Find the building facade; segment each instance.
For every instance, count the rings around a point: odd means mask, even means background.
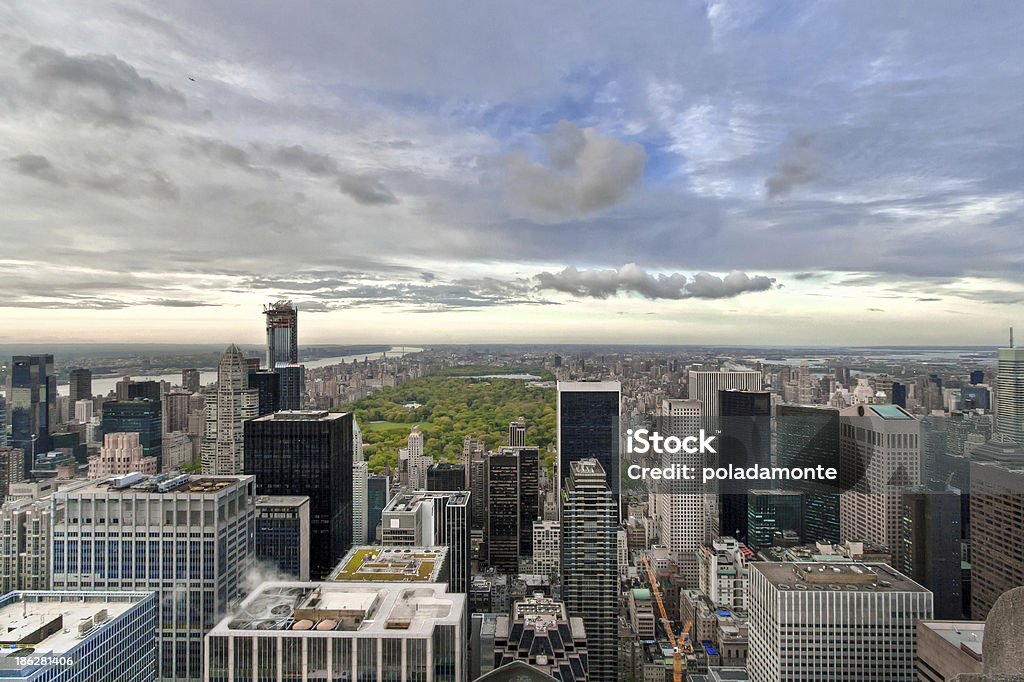
[[[218,365],[218,381],[214,395],[208,396],[205,403],[206,413],[205,430],[201,450],[202,472],[209,475],[233,475],[241,473],[244,467],[244,457],[245,421],[258,416],[259,398],[257,389],[249,389],[249,367],[244,356],[238,347],[233,344],[226,349]]]
[[[310,499],[305,496],[261,496],[256,498],[255,545],[255,558],[273,568],[281,574],[299,580],[309,580],[310,570]]]

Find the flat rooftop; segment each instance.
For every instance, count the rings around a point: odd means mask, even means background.
[[[24,649],[32,649],[35,656],[60,656],[74,649],[90,634],[129,610],[148,596],[144,593],[127,592],[116,595],[109,595],[99,592],[89,596],[73,593],[48,592],[12,593],[0,609],[0,658],[25,655]]]
[[[824,590],[880,592],[929,592],[924,587],[884,563],[842,562],[754,562],[750,564],[750,571],[757,571],[765,575],[771,584],[782,590]]]
[[[944,639],[955,648],[965,650],[981,661],[985,627],[985,623],[981,621],[920,621],[920,627],[927,628]]]
[[[324,410],[285,410],[257,417],[251,420],[257,422],[280,421],[331,421],[343,418],[343,417],[350,413],[344,412],[331,412]]]
[[[468,503],[469,491],[413,491],[411,492],[403,492],[394,496],[384,508],[383,512],[411,512],[423,501],[439,498],[449,498],[451,503],[458,505]]]
[[[330,575],[328,579],[332,581],[379,582],[385,581],[398,582],[419,582],[432,583],[441,582],[444,578],[443,574],[448,555],[448,548],[443,546],[431,547],[401,547],[357,546],[350,550]]]
[[[250,480],[254,480],[254,476],[247,475],[214,476],[177,473],[167,473],[155,475],[146,475],[136,472],[125,475],[95,480],[86,485],[72,489],[69,493],[78,495],[122,493],[127,494],[152,493],[169,494],[216,494],[228,488]]]
[[[261,495],[256,497],[256,507],[299,507],[309,503],[310,499],[308,496],[275,496]]]
[[[462,620],[466,597],[462,594],[447,594],[446,585],[440,583],[394,584],[378,584],[362,582],[268,582],[260,585],[254,593],[244,600],[236,613],[225,618],[210,631],[209,636],[245,636],[256,635],[305,637],[309,636],[380,637],[402,638],[430,636],[436,625],[454,625]]]

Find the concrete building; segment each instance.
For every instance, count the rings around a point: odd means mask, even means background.
[[[273,567],[282,574],[290,576],[297,580],[309,580],[310,570],[310,541],[311,536],[310,511],[310,499],[306,496],[271,496],[261,495],[256,498],[255,547],[255,559]]]
[[[618,509],[616,499],[601,463],[594,458],[568,461],[568,474],[561,492],[562,594],[569,616],[583,618],[588,638],[588,679],[592,682],[612,682],[617,678],[618,664],[618,537]]]
[[[354,546],[345,556],[328,578],[328,581],[347,582],[396,582],[449,583],[450,571],[450,556],[449,548],[445,546],[428,547],[392,546]]]
[[[518,660],[562,682],[583,682],[587,680],[587,636],[582,618],[570,618],[561,602],[542,596],[535,596],[514,602],[510,615],[500,615],[496,618],[494,633],[494,668],[498,670]]]
[[[755,562],[750,567],[749,607],[749,647],[747,667],[751,682],[860,682],[864,680],[888,680],[894,682],[912,682],[915,678],[916,627],[918,621],[931,619],[933,614],[933,594],[885,564],[815,563],[802,564]]]
[[[1024,449],[1016,448],[1001,451],[1002,461],[976,461],[973,457],[980,449],[974,451],[970,465],[971,580],[971,601],[970,618],[977,620],[986,618],[995,601],[1005,592],[1024,584]],[[995,448],[987,448],[984,452],[995,453]]]
[[[946,682],[954,679],[961,674],[980,674],[984,671],[982,651],[985,627],[985,623],[976,621],[918,621],[917,626],[917,659],[916,664],[917,682]]]
[[[450,577],[451,591],[464,594],[468,592],[470,576],[470,493],[466,491],[403,491],[396,495],[382,511],[382,544],[395,547],[447,546],[449,550]]]
[[[715,541],[709,546],[702,546],[697,553],[697,559],[699,570],[699,588],[715,605],[723,608],[745,610],[747,606],[747,596],[749,576],[749,565],[754,554],[744,545],[731,537],[723,537]]]
[[[157,457],[144,457],[138,433],[115,432],[104,434],[104,443],[98,455],[89,459],[88,470],[88,478],[93,479],[122,475],[133,472],[138,472],[149,475],[158,473],[157,468]]]
[[[156,651],[157,598],[153,592],[61,591],[17,591],[0,596],[0,661],[0,682],[151,682],[156,679]],[[20,657],[28,657],[29,661],[23,664]]]
[[[533,570],[535,574],[547,575],[558,574],[560,570],[560,555],[561,551],[560,534],[560,526],[558,522],[552,521],[534,521],[533,526]]]
[[[840,527],[842,540],[870,542],[884,545],[891,551],[899,544],[901,495],[905,488],[920,485],[921,459],[921,423],[901,407],[894,405],[856,405],[840,411],[840,482],[844,490],[840,499]]]
[[[654,603],[650,589],[644,588],[633,588],[627,594],[627,606],[630,622],[634,633],[643,641],[653,641],[656,636],[656,619]]]
[[[711,371],[691,370],[688,374],[687,399],[699,401],[702,406],[702,416],[706,426],[713,423],[720,413],[718,393],[723,390],[760,391],[763,387],[763,380],[762,373],[758,371]]]
[[[424,436],[418,425],[413,425],[407,440],[408,488],[418,490],[427,490],[427,471],[433,463],[433,459],[424,452]]]
[[[262,584],[242,602],[239,611],[222,619],[206,636],[204,682],[230,682],[241,679],[282,682],[300,679],[346,680],[432,680],[436,682],[462,682],[467,679],[465,655],[466,629],[465,594],[450,594],[440,583],[393,584],[330,582],[271,582]]]
[[[204,437],[201,450],[202,472],[208,475],[231,475],[243,473],[244,468],[244,451],[245,421],[258,416],[258,391],[249,388],[248,378],[249,370],[244,355],[236,345],[232,344],[225,351],[218,365],[218,381],[215,393],[206,399],[206,421]]]
[[[996,429],[1001,438],[1024,446],[1024,348],[1011,347],[998,349],[998,363],[996,383]]]
[[[708,497],[701,481],[674,480],[660,483],[656,499],[660,541],[667,548],[687,579],[695,582],[697,577],[696,552],[703,544],[712,525],[717,526],[717,501]],[[702,426],[702,403],[697,400],[666,399],[662,402],[658,430],[662,435],[683,438],[697,435]],[[700,454],[688,454],[681,452],[675,454],[664,453],[661,467],[694,465],[698,469],[705,465]],[[715,511],[715,523],[711,524],[711,517],[705,512],[710,503]]]
[[[241,594],[243,579],[254,564],[255,482],[253,476],[227,476],[221,477],[163,474],[150,477],[132,474],[90,482],[84,486],[58,490],[53,495],[54,504],[64,508],[53,519],[52,590],[156,591],[158,596],[158,678],[170,680],[198,680],[202,671],[202,636]]]
[[[513,447],[522,447],[526,446],[526,422],[525,417],[521,416],[509,423],[508,436],[508,446]]]

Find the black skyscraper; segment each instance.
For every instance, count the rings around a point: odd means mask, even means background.
[[[74,403],[80,400],[93,399],[92,388],[92,374],[89,369],[79,368],[77,369],[72,369],[69,375],[69,393],[70,401],[73,410]]]
[[[961,551],[961,501],[959,491],[935,482],[906,492],[901,496],[900,541],[893,566],[936,594],[934,618],[955,620],[963,618]]]
[[[256,418],[245,422],[244,445],[244,473],[256,475],[258,495],[304,495],[310,497],[311,544],[310,563],[310,577],[321,578],[326,576],[351,546],[352,534],[353,417],[351,413],[334,413],[315,411],[281,412]]]
[[[52,446],[51,431],[56,415],[56,382],[52,355],[13,356],[10,374],[10,390],[7,397],[11,414],[12,433],[9,445],[22,449],[24,454],[23,475],[29,477],[33,464],[33,452],[48,452]]]
[[[282,409],[280,397],[280,375],[275,372],[267,370],[258,370],[249,372],[249,387],[258,390],[258,415],[261,416],[273,413]]]
[[[618,502],[620,486],[619,419],[620,386],[619,382],[559,382],[557,404],[559,467],[558,472],[560,490],[569,474],[569,463],[590,458],[597,459],[606,473],[609,486]]]
[[[467,489],[466,482],[465,465],[445,462],[432,464],[428,469],[426,477],[427,491],[454,491]]]
[[[778,465],[782,467],[839,467],[839,410],[828,407],[785,405],[777,405],[776,410],[776,433]],[[787,481],[786,487],[804,492],[803,540],[808,543],[822,541],[836,544],[840,541],[839,510],[839,488],[831,488],[828,481]]]
[[[771,393],[758,391],[720,390],[719,394],[719,417],[721,433],[719,437],[719,466],[746,468],[756,465],[770,466],[771,440]],[[734,536],[741,541],[746,541],[748,532],[747,490],[751,487],[746,480],[728,480],[720,483],[720,533],[724,536]]]

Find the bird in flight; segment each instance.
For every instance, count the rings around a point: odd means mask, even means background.
[[[195,82],[195,78],[190,76],[188,76],[188,79],[193,82]]]

